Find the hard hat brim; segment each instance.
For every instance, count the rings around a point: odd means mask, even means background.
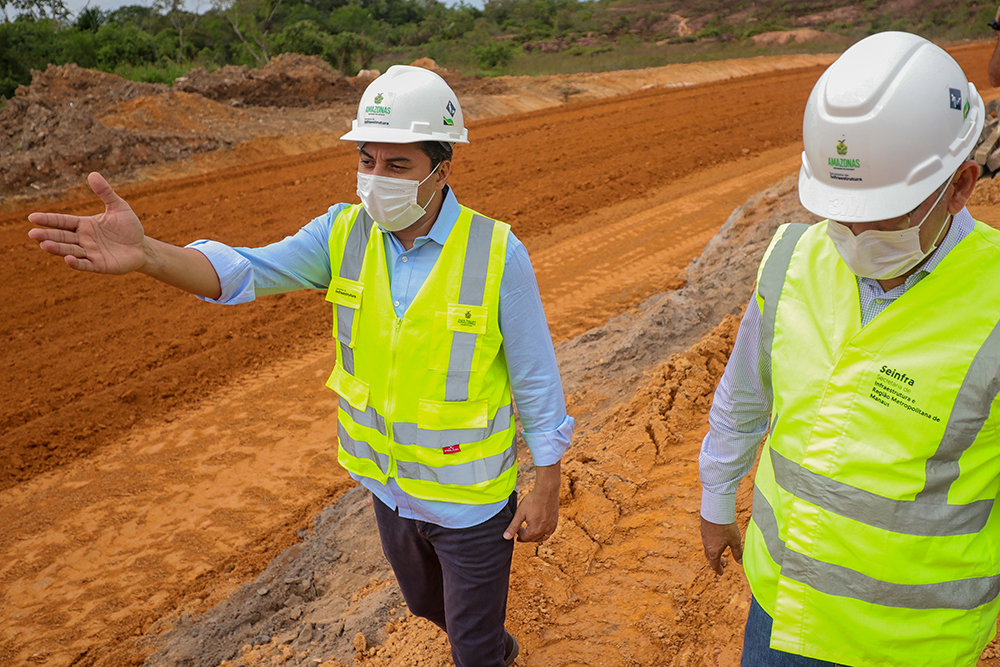
[[[464,128],[460,133],[422,132],[409,129],[374,127],[357,127],[357,121],[354,121],[352,130],[341,136],[341,140],[361,142],[395,143],[399,144],[418,143],[426,141],[434,141],[452,143],[468,143],[468,131]]]

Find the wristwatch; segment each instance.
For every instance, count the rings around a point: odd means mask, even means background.
[[[988,23],[988,26],[992,29],[996,31],[1000,31],[1000,22],[994,19],[994,20]]]

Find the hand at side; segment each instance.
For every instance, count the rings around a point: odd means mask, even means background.
[[[713,523],[701,518],[701,533],[705,555],[712,569],[719,575],[723,574],[726,565],[726,561],[723,555],[726,549],[729,548],[736,563],[742,563],[743,553],[742,538],[736,523],[724,524],[717,524]]]

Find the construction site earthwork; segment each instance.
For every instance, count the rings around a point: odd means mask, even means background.
[[[208,304],[143,276],[113,277],[73,272],[27,237],[31,210],[95,214],[103,207],[84,184],[87,171],[100,170],[135,209],[150,236],[181,245],[206,237],[237,246],[260,246],[289,235],[337,202],[356,202],[357,148],[341,140],[370,75],[347,79],[316,58],[283,55],[261,70],[196,71],[172,87],[131,82],[74,66],[48,67],[0,110],[0,286],[0,665],[7,666],[445,667],[452,664],[445,633],[409,613],[379,544],[370,497],[337,463],[337,397],[324,384],[335,359],[328,304],[318,290],[271,296],[235,308]],[[515,545],[506,628],[520,639],[522,667],[737,666],[751,593],[737,564],[718,577],[704,559],[699,533],[700,486],[697,464],[714,390],[726,364],[761,256],[779,223],[816,221],[797,201],[803,114],[809,91],[837,54],[772,56],[607,73],[479,79],[441,70],[462,101],[472,143],[457,147],[451,184],[463,204],[509,223],[528,249],[540,288],[576,433],[563,462],[559,528],[546,542]],[[985,172],[968,207],[977,219],[1000,227],[1000,154],[995,101],[978,153]],[[986,82],[993,42],[947,46],[988,103],[1000,94]],[[752,475],[739,486],[737,520],[745,528],[751,509]],[[520,442],[518,491],[527,492],[534,476],[530,455]],[[1000,647],[988,646],[979,664],[1000,667]]]

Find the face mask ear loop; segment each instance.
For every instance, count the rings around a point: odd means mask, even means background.
[[[425,179],[419,182],[418,187],[428,180],[437,170],[442,162],[439,162]],[[433,200],[435,193],[436,195],[437,190],[433,190],[431,197],[425,205],[420,207],[426,211],[427,208]],[[419,206],[419,201],[417,205]]]
[[[953,185],[954,173],[933,204],[920,222],[916,227],[919,228],[925,223],[927,219],[941,201],[949,186]],[[952,214],[949,213],[928,253],[932,252],[937,248],[945,229],[947,229]],[[912,228],[912,219],[911,221],[912,212],[907,214],[908,228]]]

